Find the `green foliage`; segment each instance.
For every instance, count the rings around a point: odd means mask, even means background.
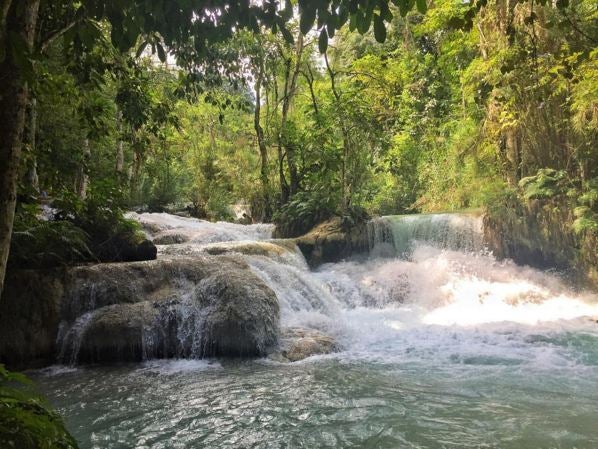
[[[92,196],[84,201],[71,193],[65,192],[60,198],[54,201],[54,212],[52,217],[42,217],[40,207],[34,204],[21,204],[16,215],[9,262],[12,268],[28,268],[51,267],[91,261],[107,261],[120,260],[120,254],[127,247],[138,245],[146,239],[137,221],[125,219],[122,211],[113,201],[113,196]]]
[[[574,209],[575,220],[573,222],[573,229],[578,234],[598,234],[598,176],[589,181],[585,187],[585,191],[580,195],[578,196],[577,201],[578,206]]]
[[[68,221],[78,228],[82,230],[89,236],[90,246],[92,250],[93,259],[106,261],[119,260],[120,245],[136,245],[141,243],[145,238],[138,222],[124,218],[122,210],[114,200],[114,194],[107,197],[100,195],[92,195],[84,201],[74,195],[65,195],[54,204],[57,208],[56,219]]]
[[[540,169],[536,175],[524,178],[519,181],[519,185],[523,190],[524,199],[547,199],[563,193],[566,185],[567,175],[565,171],[561,170],[558,171],[553,169],[545,168],[544,169]]]
[[[60,218],[83,232],[93,253],[115,232],[135,241],[140,234],[123,221],[122,210],[132,207],[154,211],[185,207],[200,218],[232,220],[231,205],[251,205],[253,218],[272,217],[292,235],[335,213],[352,219],[354,211],[363,210],[369,215],[456,210],[498,205],[520,185],[524,198],[547,200],[572,190],[571,203],[579,207],[576,228],[589,230],[594,210],[581,199],[591,191],[581,185],[596,176],[596,51],[590,46],[595,12],[587,0],[577,0],[566,8],[568,22],[559,8],[526,2],[506,6],[508,14],[493,2],[464,3],[456,0],[397,2],[305,2],[300,4],[296,18],[290,1],[282,8],[268,8],[269,2],[249,7],[239,2],[230,3],[217,21],[211,16],[188,27],[189,17],[203,17],[204,4],[176,1],[177,8],[161,9],[162,0],[149,6],[126,1],[117,7],[107,2],[65,3],[50,16],[44,27],[55,28],[63,18],[82,17],[64,39],[51,43],[36,67],[44,80],[34,85],[38,106],[38,133],[35,147],[27,148],[24,166],[37,162],[40,186],[61,210]],[[50,240],[50,230],[40,231],[39,241]],[[299,37],[315,27],[314,39]],[[88,181],[86,193],[78,191],[82,180]],[[31,195],[31,186],[21,185],[21,193]],[[66,254],[59,259],[73,259],[77,254]],[[218,1],[209,8],[222,8]]]
[[[277,211],[274,216],[274,220],[281,235],[288,237],[294,237],[302,235],[318,224],[329,218],[333,215],[338,200],[332,196],[324,185],[318,189],[310,192],[304,191],[299,193]]]
[[[65,428],[62,419],[54,412],[43,398],[31,390],[31,381],[23,375],[7,371],[0,363],[0,446],[8,448],[30,449],[74,449],[78,447],[76,442]]]
[[[90,242],[88,234],[70,221],[62,220],[50,221],[39,219],[39,208],[35,205],[22,205],[16,216],[9,258],[10,267],[23,268],[44,267],[69,264],[75,261],[81,261],[93,259],[93,255],[89,247]]]

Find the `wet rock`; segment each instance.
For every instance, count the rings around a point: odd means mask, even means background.
[[[189,236],[179,232],[175,230],[169,230],[157,234],[153,239],[153,243],[157,245],[166,245],[179,244],[187,242],[191,239]]]
[[[312,356],[328,354],[339,351],[339,347],[336,341],[331,337],[317,330],[295,327],[283,329],[281,333],[280,346],[279,351],[272,356],[275,360],[292,362],[299,361]]]
[[[598,290],[598,233],[576,233],[573,224],[576,218],[574,214],[575,205],[571,203],[572,199],[565,195],[558,195],[550,198],[525,200],[512,198],[501,204],[487,210],[484,216],[484,241],[496,258],[503,259],[511,259],[518,264],[543,269],[555,269],[562,272],[575,284],[579,284]]]
[[[286,241],[268,242],[262,241],[264,242],[234,242],[218,243],[207,245],[203,248],[205,252],[212,255],[217,255],[231,253],[238,253],[246,255],[279,256],[293,249],[294,245],[289,245]]]
[[[7,273],[4,290],[0,299],[0,363],[6,364],[9,368],[20,369],[27,367],[38,368],[50,364],[55,360],[57,332],[61,318],[61,306],[64,290],[63,271],[55,269],[53,270],[17,270]]]
[[[23,271],[13,275],[7,284],[5,299],[0,305],[0,362],[16,366],[28,366],[53,363],[59,354],[64,363],[131,361],[157,357],[252,356],[266,355],[278,342],[279,305],[275,293],[252,272],[244,261],[233,256],[204,256],[169,258],[140,262],[102,264],[72,268],[62,272]]]
[[[277,343],[279,316],[279,307],[278,300],[274,292],[256,276],[248,270],[234,272],[222,270],[201,282],[198,291],[198,299],[205,309],[205,338],[204,355],[245,356],[264,356]]]
[[[157,255],[157,249],[154,243],[149,240],[144,240],[137,244],[131,244],[123,246],[118,261],[137,261],[152,260],[156,259]]]
[[[66,361],[88,362],[135,361],[143,358],[227,356],[239,357],[265,355],[278,341],[279,304],[275,293],[250,271],[243,262],[227,257],[200,257],[183,259],[160,260],[156,263],[114,267],[109,272],[102,266],[99,275],[107,277],[101,280],[96,272],[90,285],[96,289],[94,293],[102,304],[118,299],[118,304],[104,306],[95,312],[83,332],[71,332],[66,338],[64,344],[67,348],[63,357]],[[130,278],[129,282],[125,284],[123,277]]]
[[[94,236],[91,243],[93,252],[98,260],[102,262],[122,262],[152,260],[156,259],[157,255],[157,249],[154,243],[146,238],[143,233],[137,231],[135,232],[126,232],[110,235],[106,240],[105,236]]]
[[[73,328],[66,339],[66,346],[63,350],[62,361],[66,363],[113,362],[124,361],[141,361],[144,357],[144,334],[152,323],[156,320],[160,310],[147,301],[134,304],[119,304],[103,307],[89,317],[82,318],[90,322],[80,324],[82,329]]]
[[[213,243],[204,245],[188,244],[177,244],[164,246],[160,248],[160,255],[163,256],[222,256],[227,255],[231,257],[237,257],[238,255],[253,256],[262,256],[277,260],[289,260],[297,257],[297,247],[293,240],[271,240],[269,241],[245,242],[245,241]]]
[[[296,244],[300,249],[311,266],[315,266],[325,263],[339,261],[356,253],[367,252],[369,248],[369,242],[365,223],[354,226],[348,229],[342,225],[340,217],[336,217],[315,227],[308,233],[295,239]]]

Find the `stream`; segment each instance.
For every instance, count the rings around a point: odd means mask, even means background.
[[[285,364],[273,358],[244,359],[193,359],[147,360],[141,363],[100,366],[54,366],[32,373],[40,388],[63,417],[82,449],[97,448],[440,448],[598,448],[598,298],[594,293],[572,290],[554,273],[518,266],[510,261],[498,261],[484,248],[480,216],[459,214],[380,217],[369,223],[370,254],[310,269],[297,248],[275,254],[238,254],[276,294],[280,304],[280,327],[310,327],[334,338],[340,351]],[[167,235],[184,235],[184,242],[159,246],[159,256],[195,253],[220,242],[265,242],[271,238],[272,226],[211,223],[165,214],[133,214],[146,228]]]

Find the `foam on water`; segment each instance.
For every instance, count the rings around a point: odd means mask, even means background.
[[[168,375],[185,372],[199,372],[207,370],[215,370],[222,369],[222,365],[217,360],[203,359],[157,359],[144,362],[139,370],[140,371],[151,372],[164,375]]]
[[[184,235],[191,242],[200,244],[222,242],[246,240],[263,240],[271,238],[275,226],[271,224],[260,224],[244,225],[226,222],[214,222],[164,213],[139,213],[129,212],[126,217],[139,221],[146,230],[152,236],[161,233],[176,233]]]

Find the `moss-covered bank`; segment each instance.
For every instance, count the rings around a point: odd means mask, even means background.
[[[576,229],[574,225],[576,219],[574,199],[563,195],[540,199],[525,199],[511,194],[487,209],[484,219],[484,236],[486,243],[498,258],[511,258],[517,263],[542,268],[553,268],[564,272],[576,283],[593,288],[598,288],[598,233],[592,229]]]

